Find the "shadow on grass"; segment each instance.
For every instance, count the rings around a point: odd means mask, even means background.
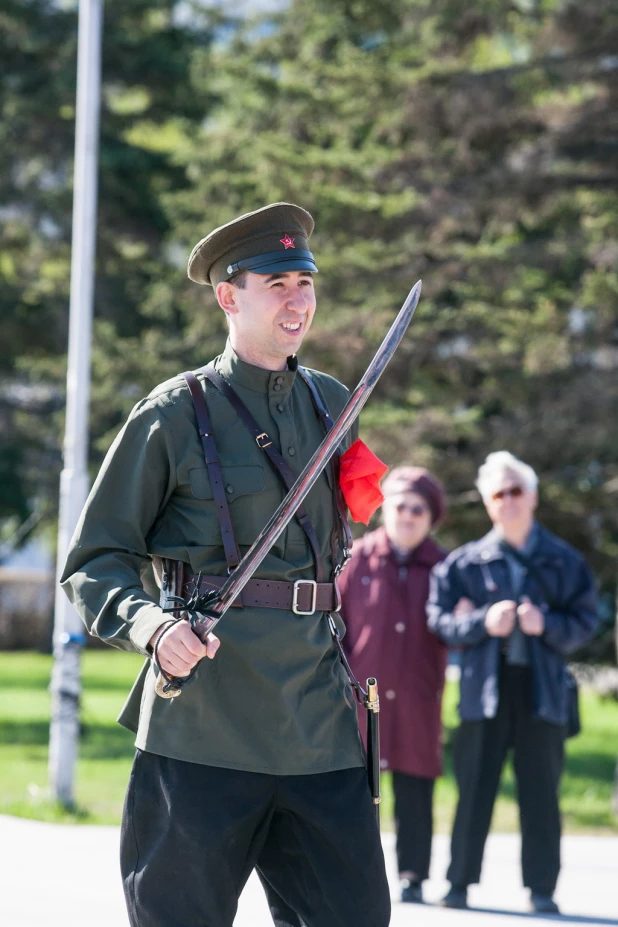
[[[134,754],[134,734],[117,724],[104,725],[86,722],[81,724],[80,737],[80,755],[81,759],[114,760],[121,758],[131,758]],[[48,745],[50,729],[48,721],[20,722],[5,721],[0,722],[0,742],[5,745],[38,746]]]
[[[21,677],[18,675],[12,675],[2,679],[0,686],[0,693],[19,690],[24,691],[45,691],[49,689],[50,676],[33,676]]]
[[[570,776],[612,783],[616,761],[613,754],[598,752],[586,751],[568,756],[564,771]],[[616,749],[612,745],[612,750]]]
[[[29,691],[49,691],[50,677],[42,675],[30,675],[22,677],[16,674],[3,678],[0,684],[0,692]],[[98,676],[86,676],[83,680],[83,689],[84,693],[101,692],[116,692],[127,696],[133,683],[133,679]]]
[[[90,811],[77,805],[67,807],[48,798],[17,798],[17,799],[0,800],[0,813],[22,818],[54,824],[79,824],[92,822],[94,818]]]

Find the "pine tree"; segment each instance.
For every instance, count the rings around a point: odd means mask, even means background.
[[[411,460],[431,467],[445,480],[451,496],[451,516],[443,537],[453,545],[484,532],[487,523],[473,488],[476,467],[490,450],[508,448],[538,469],[542,486],[541,519],[585,551],[606,583],[613,583],[618,524],[610,503],[618,488],[616,433],[608,424],[618,399],[618,211],[616,149],[618,12],[610,2],[481,2],[401,0],[378,4],[340,0],[298,2],[279,15],[251,23],[217,54],[204,82],[221,99],[207,122],[197,127],[178,157],[192,185],[165,198],[175,241],[186,250],[207,230],[241,212],[280,199],[300,202],[315,214],[318,226],[312,242],[321,272],[318,282],[319,315],[302,357],[354,386],[412,282],[422,276],[424,288],[418,316],[362,418],[364,436],[390,465]],[[205,297],[188,283],[167,298],[195,308],[195,329],[213,335],[198,307]]]
[[[68,323],[77,32],[77,9],[45,0],[32,0],[26,5],[7,0],[0,15],[0,54],[3,76],[0,86],[0,294],[0,375],[4,384],[0,391],[0,470],[8,475],[0,483],[0,515],[24,516],[35,495],[54,507],[58,489]],[[207,16],[196,6],[191,17],[180,17],[190,6],[171,0],[107,0],[104,9],[102,96],[92,409],[94,465],[138,393],[149,389],[164,363],[166,333],[179,328],[174,319],[159,320],[155,311],[144,310],[144,292],[176,264],[164,242],[170,226],[162,203],[166,191],[181,189],[188,180],[173,160],[185,123],[202,121],[213,99],[208,91],[198,95],[191,72],[194,51],[208,51],[216,16]],[[132,136],[139,121],[141,138],[137,144]]]

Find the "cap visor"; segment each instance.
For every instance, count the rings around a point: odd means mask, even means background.
[[[270,275],[276,273],[282,273],[292,271],[309,271],[314,273],[318,273],[318,269],[316,265],[312,260],[299,258],[293,259],[274,261],[262,266],[258,268],[248,269],[251,273],[263,275]]]

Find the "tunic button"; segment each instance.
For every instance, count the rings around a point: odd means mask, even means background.
[[[281,413],[283,413],[284,409],[284,406],[280,403],[278,403],[276,409]]]
[[[275,383],[279,384],[283,384],[284,380],[285,379],[281,376],[277,376],[275,380]]]
[[[397,622],[395,626],[395,630],[400,633],[405,631],[405,624],[402,622]]]
[[[232,493],[234,492],[234,487],[231,485],[227,485],[226,488],[227,493],[231,494]]]
[[[294,456],[295,454],[295,448],[293,447],[289,447],[288,450],[288,452],[290,456]]]
[[[383,769],[388,769],[389,764],[387,759],[383,757],[380,761],[380,768]]]
[[[396,696],[396,694],[394,690],[387,690],[385,694],[386,698],[389,700],[393,700]]]
[[[272,388],[276,391],[280,391],[282,388],[280,384],[276,383],[275,384]]]
[[[363,576],[360,582],[364,585],[370,585],[371,581],[371,580],[370,576]]]

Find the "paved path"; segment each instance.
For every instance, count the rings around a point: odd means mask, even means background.
[[[128,927],[118,873],[118,828],[106,827],[54,825],[0,816],[0,926],[8,927]],[[527,892],[521,888],[518,862],[519,838],[515,835],[493,835],[489,837],[482,885],[470,888],[470,901],[477,909],[466,912],[447,911],[433,906],[393,905],[392,927],[517,927],[517,921],[526,910]],[[565,837],[563,844],[563,871],[556,896],[566,917],[561,922],[618,926],[618,837]],[[242,895],[234,927],[273,927],[258,880],[253,876]],[[447,865],[448,845],[446,836],[435,838],[432,878],[426,885],[426,897],[429,902],[437,900],[447,887],[443,877]],[[397,896],[392,835],[383,836],[394,900]],[[535,918],[541,922],[555,918]]]

